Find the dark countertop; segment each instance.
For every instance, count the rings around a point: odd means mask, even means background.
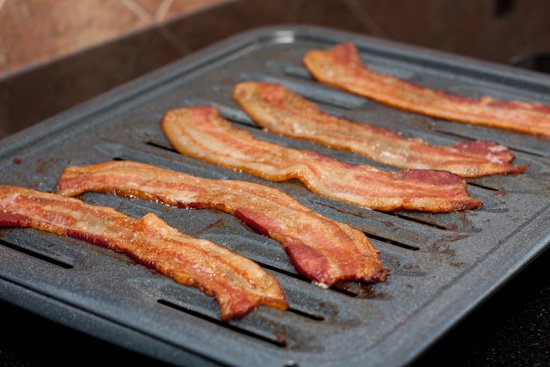
[[[344,28],[353,31],[371,33],[378,30],[365,18],[349,22],[350,14],[336,14],[347,10],[334,6],[335,1],[328,1],[324,13],[311,7],[311,1],[304,0],[298,5],[288,6],[289,11],[283,14],[275,9],[267,9],[260,15],[253,12],[249,1],[239,1],[176,21],[158,29],[151,29],[33,69],[0,81],[0,138],[11,134],[169,62],[228,35],[255,26],[285,22],[305,22]],[[413,365],[490,366],[550,366],[550,266],[550,251],[545,252],[518,275],[482,305],[476,309],[420,357]],[[123,362],[153,365],[163,365],[136,353],[125,350],[59,325],[4,302],[0,302],[0,321],[2,325],[0,336],[0,366],[72,366],[76,364],[94,364]],[[238,13],[242,22],[238,25],[221,22],[228,12]],[[215,31],[203,33],[195,25],[206,24],[221,24]],[[429,41],[424,39],[420,43],[429,47]],[[393,32],[393,39],[401,39]]]

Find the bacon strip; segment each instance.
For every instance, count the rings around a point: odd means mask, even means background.
[[[477,177],[495,174],[502,174],[523,172],[529,165],[515,167],[509,164],[514,158],[510,151],[505,147],[489,141],[480,141],[460,143],[450,146],[435,146],[424,143],[423,140],[406,138],[380,127],[355,122],[329,115],[321,111],[317,105],[291,92],[280,85],[267,83],[244,82],[237,85],[233,93],[233,98],[251,117],[259,125],[271,131],[290,137],[309,140],[335,148],[349,150],[363,155],[371,159],[401,168],[446,170],[463,177]]]
[[[136,162],[122,161],[120,162],[109,162],[86,166],[66,168],[58,183],[58,194],[76,196],[88,191],[104,192],[159,201],[169,205],[188,208],[213,208],[222,210],[239,218],[246,224],[281,243],[299,272],[315,282],[329,286],[340,280],[359,280],[369,282],[385,281],[386,272],[378,256],[378,252],[371,244],[363,233],[354,229],[347,225],[326,218],[314,212],[279,190],[249,182],[205,179]]]
[[[343,43],[327,51],[313,50],[307,53],[303,60],[307,68],[314,77],[323,83],[372,99],[385,104],[405,110],[440,118],[461,122],[483,125],[513,130],[526,133],[550,136],[550,106],[537,103],[528,103],[517,101],[507,101],[497,100],[487,96],[476,99],[455,95],[441,91],[432,90],[393,76],[382,74],[368,69],[361,61],[356,47],[351,43]]]
[[[183,234],[168,225],[155,215],[149,213],[140,219],[131,218],[110,208],[88,205],[78,200],[57,195],[11,186],[0,186],[0,226],[29,227],[79,239],[126,254],[144,265],[155,268],[162,273],[185,285],[195,287],[207,294],[215,297],[220,306],[221,319],[226,320],[243,316],[261,304],[285,310],[288,306],[282,290],[276,279],[255,263],[209,241],[196,239]]]
[[[300,180],[312,191],[318,194],[348,203],[385,211],[398,209],[419,210],[433,212],[446,212],[480,207],[482,202],[469,196],[466,190],[466,183],[460,178],[450,173],[442,171],[415,170],[396,172],[384,172],[370,166],[353,166],[310,151],[296,150],[256,139],[246,131],[235,127],[229,122],[221,117],[214,107],[193,107],[168,111],[161,122],[164,132],[177,151],[183,154],[221,166],[241,170],[267,180],[280,181],[294,178]]]

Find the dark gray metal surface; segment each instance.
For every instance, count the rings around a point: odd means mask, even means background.
[[[412,360],[440,335],[547,247],[550,241],[550,139],[477,126],[454,123],[398,111],[313,82],[299,61],[310,48],[326,48],[335,43],[350,40],[358,45],[364,60],[370,67],[434,87],[470,96],[489,95],[501,98],[550,103],[550,77],[327,29],[298,27],[251,31],[212,47],[6,140],[0,144],[0,182],[52,192],[63,167],[119,159],[140,161],[208,178],[248,180],[279,188],[327,217],[345,222],[367,233],[392,273],[387,283],[373,285],[347,284],[330,290],[316,287],[297,274],[279,244],[248,229],[234,217],[214,210],[181,210],[150,202],[89,193],[81,198],[88,202],[108,206],[137,217],[152,211],[183,232],[211,240],[260,263],[279,278],[292,308],[287,312],[262,307],[241,320],[228,323],[219,322],[217,302],[192,288],[184,287],[120,255],[79,241],[29,229],[0,229],[0,297],[39,314],[114,343],[175,364],[190,365],[216,364],[281,366],[366,365],[400,365]],[[470,180],[469,192],[485,201],[483,210],[438,215],[412,212],[384,213],[355,207],[317,196],[296,182],[272,183],[175,154],[158,126],[163,112],[178,106],[209,103],[220,107],[225,116],[262,139],[297,148],[314,150],[354,164],[367,163],[382,166],[357,155],[269,134],[257,128],[230,100],[232,85],[243,80],[277,81],[318,103],[331,113],[399,130],[438,145],[473,139],[491,139],[512,147],[519,162],[532,164],[526,175],[500,176]]]

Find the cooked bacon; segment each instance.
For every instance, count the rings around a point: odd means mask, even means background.
[[[315,282],[329,286],[340,280],[359,280],[369,282],[385,281],[386,273],[375,249],[363,233],[343,224],[324,217],[307,208],[286,194],[276,189],[248,182],[206,179],[135,162],[122,161],[102,163],[88,166],[66,167],[58,183],[58,194],[75,196],[88,191],[104,192],[159,201],[169,205],[188,208],[216,208],[238,217],[246,224],[281,243],[299,272]]]
[[[183,234],[168,225],[155,215],[149,213],[140,219],[131,218],[110,208],[90,205],[75,199],[13,186],[0,186],[0,226],[30,227],[41,230],[71,237],[127,254],[138,262],[151,267],[185,285],[195,287],[207,294],[215,297],[220,306],[221,318],[225,320],[244,316],[258,305],[262,304],[285,310],[288,306],[282,290],[276,279],[255,263],[209,241],[193,238]]]
[[[313,50],[307,53],[303,60],[310,73],[321,82],[401,109],[431,116],[455,121],[514,130],[527,133],[550,136],[550,106],[537,103],[498,100],[485,96],[478,99],[459,96],[441,91],[435,91],[396,77],[375,72],[367,68],[361,61],[356,47],[351,43],[343,43],[327,51]]]
[[[161,124],[166,135],[176,150],[183,154],[221,166],[241,170],[267,180],[280,181],[294,178],[300,180],[312,191],[318,194],[348,203],[386,211],[399,209],[418,210],[433,212],[446,212],[480,207],[483,202],[468,195],[465,182],[459,177],[445,171],[411,170],[396,172],[385,172],[370,166],[355,166],[309,151],[291,149],[254,138],[249,132],[235,127],[229,122],[221,117],[217,109],[205,106],[171,110],[166,113]]]
[[[406,138],[384,128],[355,122],[329,115],[321,111],[318,106],[291,92],[280,85],[267,83],[244,82],[237,85],[233,93],[233,98],[251,117],[259,125],[273,132],[292,137],[309,140],[335,148],[349,150],[363,155],[373,160],[402,168],[417,169],[434,169],[448,171],[463,177],[477,177],[495,174],[502,174],[523,172],[528,166],[515,167],[509,164],[513,159],[511,152],[505,147],[489,141],[480,141],[460,143],[450,146],[435,146],[427,144],[421,140]]]

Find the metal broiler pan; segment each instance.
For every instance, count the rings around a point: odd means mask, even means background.
[[[4,300],[97,337],[171,363],[190,365],[308,366],[351,365],[403,365],[411,360],[548,246],[550,215],[550,139],[478,126],[455,123],[399,111],[313,82],[301,64],[302,55],[311,48],[326,48],[349,39],[357,44],[365,62],[372,68],[436,88],[470,96],[489,95],[500,98],[550,103],[550,77],[352,34],[311,27],[286,27],[255,30],[218,44],[3,141],[0,146],[0,182],[52,192],[63,167],[120,159],[139,161],[208,178],[247,180],[277,187],[324,215],[364,231],[378,248],[391,275],[386,283],[373,285],[348,284],[334,289],[319,288],[297,274],[278,242],[253,232],[229,214],[213,210],[177,209],[150,202],[89,193],[81,198],[92,204],[106,205],[136,217],[152,211],[185,233],[212,240],[259,263],[277,276],[287,295],[291,308],[288,312],[262,307],[242,319],[226,323],[219,321],[217,302],[195,289],[181,285],[120,255],[83,242],[30,229],[0,229],[0,296]],[[221,108],[224,116],[260,138],[297,148],[314,150],[354,164],[373,163],[360,156],[270,134],[258,128],[231,102],[232,85],[243,80],[276,81],[316,102],[331,113],[391,128],[438,145],[474,139],[492,139],[512,148],[519,162],[532,164],[526,174],[468,180],[470,193],[484,201],[484,209],[450,214],[427,214],[411,212],[384,213],[351,206],[315,195],[296,182],[270,183],[239,172],[220,168],[176,154],[160,131],[159,120],[166,110],[186,105],[211,103]]]

